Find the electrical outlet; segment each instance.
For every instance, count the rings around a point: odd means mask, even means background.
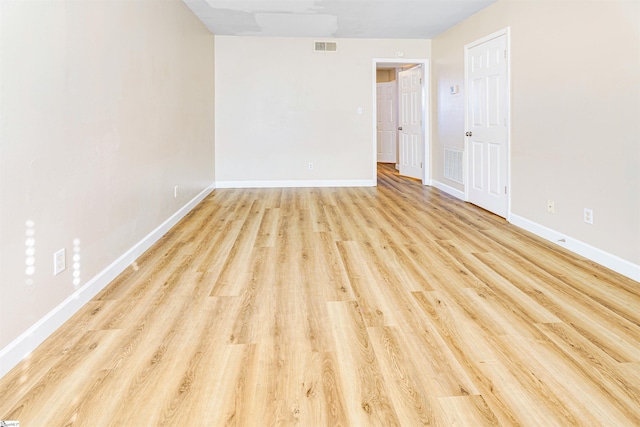
[[[589,224],[593,224],[593,211],[592,209],[584,208],[584,222]]]
[[[174,186],[174,197],[175,199],[178,195],[178,185]]]
[[[66,253],[64,248],[54,253],[54,275],[57,275],[66,269]]]
[[[313,170],[314,168],[314,166],[312,162],[309,162],[308,164],[308,168],[309,170]]]
[[[547,209],[548,213],[554,214],[555,212],[555,206],[554,202],[555,201],[549,200],[547,202]]]

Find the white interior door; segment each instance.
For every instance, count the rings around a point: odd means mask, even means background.
[[[415,67],[408,70],[399,72],[398,77],[400,89],[400,122],[398,127],[400,143],[399,153],[400,157],[399,168],[399,174],[419,179],[423,179],[422,128],[422,71],[421,67]]]
[[[397,83],[395,82],[377,83],[377,161],[385,163],[396,163],[396,151],[397,153],[396,133],[397,121],[396,117],[397,93]]]
[[[467,48],[465,65],[467,78],[466,85],[467,107],[466,116],[467,130],[466,134],[468,154],[467,196],[468,201],[505,218],[508,211],[507,177],[508,169],[508,139],[507,116],[508,77],[507,68],[506,34],[503,34]]]

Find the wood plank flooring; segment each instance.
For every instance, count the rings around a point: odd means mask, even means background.
[[[532,426],[640,426],[640,285],[512,226],[497,217],[412,180],[399,177],[389,165],[380,165],[378,188],[250,189],[218,189],[0,382],[0,419],[21,420],[21,426],[375,426],[379,425]]]

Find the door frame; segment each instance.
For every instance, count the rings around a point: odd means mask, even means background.
[[[511,63],[510,28],[509,26],[481,38],[465,45],[464,50],[464,121],[465,131],[469,129],[469,88],[467,87],[469,70],[469,53],[470,49],[490,40],[504,35],[506,40],[506,66],[507,70],[506,99],[506,113],[507,163],[507,209],[506,220],[510,222],[512,194],[511,187],[511,127]],[[470,173],[470,166],[471,157],[469,154],[469,137],[464,137],[463,165],[465,165],[464,176],[464,200],[469,203]]]
[[[430,153],[431,144],[430,137],[430,116],[429,112],[430,100],[430,84],[429,59],[409,59],[397,58],[373,58],[372,63],[372,126],[373,134],[371,150],[372,154],[373,175],[372,176],[373,181],[377,187],[377,137],[376,126],[377,122],[376,81],[376,70],[379,65],[394,66],[399,66],[412,64],[421,65],[422,71],[422,122],[423,168],[422,185],[430,185],[431,174]]]

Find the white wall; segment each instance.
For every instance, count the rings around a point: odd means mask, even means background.
[[[212,183],[214,178],[214,38],[180,0],[105,1],[4,1],[0,2],[1,59],[0,232],[1,249],[0,270],[0,349],[6,346]],[[67,270],[53,277],[53,253],[63,247],[67,252]],[[34,272],[28,275],[27,234],[33,232]],[[80,252],[79,281],[74,282],[72,257],[76,238]],[[174,185],[179,185],[179,197],[174,198]]]
[[[405,58],[421,59],[430,57],[430,40],[377,40],[337,39],[338,53],[313,53],[313,39],[301,38],[265,38],[216,36],[216,182],[220,185],[227,183],[277,181],[352,181],[371,180],[373,173],[373,58],[396,58],[396,52],[402,50]],[[308,162],[313,162],[314,170],[308,170]],[[357,113],[358,106],[363,108],[362,114]]]
[[[464,45],[508,26],[511,30],[512,122],[511,157],[511,178],[512,214],[525,220],[577,240],[637,266],[640,258],[640,3],[631,1],[597,1],[591,2],[501,0],[432,40],[433,126],[434,179],[459,189],[463,188],[443,177],[443,151],[446,146],[462,148],[464,143]],[[583,223],[584,207],[594,209],[594,225]],[[555,201],[555,216],[547,213],[546,203],[549,199]],[[448,95],[448,86],[460,85],[460,95]]]

